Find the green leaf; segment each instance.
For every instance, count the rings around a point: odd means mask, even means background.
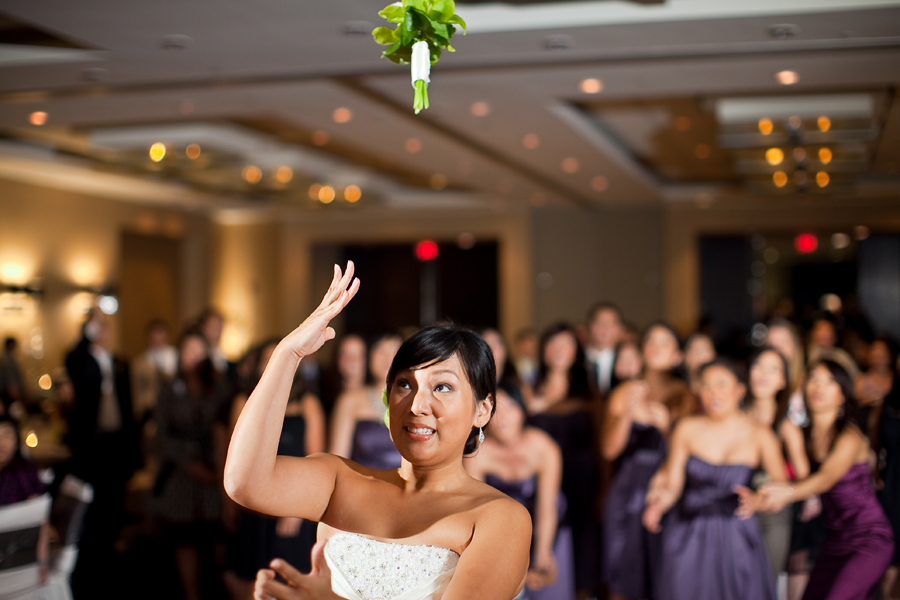
[[[382,17],[390,22],[399,24],[403,21],[405,10],[402,2],[395,2],[382,9],[378,14]]]
[[[440,22],[445,23],[454,15],[455,9],[455,0],[436,0],[433,4],[429,15],[437,18]]]
[[[397,42],[396,30],[386,27],[377,27],[372,33],[375,42],[382,45],[391,45]]]
[[[410,0],[409,5],[406,5],[406,0],[404,0],[404,4],[408,7],[414,8],[424,13],[428,12],[428,8],[426,0]]]
[[[406,11],[403,23],[399,28],[400,30],[400,34],[399,39],[403,45],[412,45],[416,40],[416,35],[418,31],[415,21],[414,10],[410,9]]]
[[[467,27],[465,21],[458,15],[454,14],[453,16],[449,18],[446,22],[452,24],[458,25],[462,27],[464,35]]]

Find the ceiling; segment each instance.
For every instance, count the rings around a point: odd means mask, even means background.
[[[467,35],[454,37],[455,54],[446,54],[432,70],[431,108],[415,116],[408,69],[382,59],[370,33],[386,0],[262,0],[122,2],[114,0],[0,0],[0,177],[89,192],[131,201],[280,214],[330,210],[451,208],[514,211],[556,203],[590,209],[678,202],[787,201],[814,194],[840,201],[900,199],[900,0],[669,0],[659,3],[609,1],[457,4],[457,12],[470,24]],[[786,158],[774,166],[765,160],[769,147],[779,147]],[[147,154],[153,143],[164,143],[167,153],[157,163]],[[800,78],[792,86],[779,83],[775,75],[789,69]],[[771,118],[774,130],[767,136],[758,130],[760,118]],[[772,177],[784,170],[788,183],[778,187]],[[829,116],[830,130],[821,131],[817,116]],[[31,124],[35,112],[47,113],[44,124]],[[360,200],[349,201],[351,185],[360,189]],[[827,164],[818,157],[822,146],[832,153]],[[817,185],[819,171],[827,173],[828,184]]]

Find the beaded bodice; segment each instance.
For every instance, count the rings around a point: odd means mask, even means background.
[[[325,556],[332,573],[332,588],[335,593],[350,600],[440,600],[460,557],[451,550],[432,546],[399,544],[374,540],[350,533],[340,532],[330,538],[325,547]]]

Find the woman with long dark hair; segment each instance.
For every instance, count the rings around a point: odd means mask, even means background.
[[[800,429],[787,418],[790,393],[788,364],[784,357],[772,347],[764,346],[755,352],[750,359],[748,394],[743,409],[758,423],[771,429],[781,443],[793,478],[802,479],[809,475],[809,464],[804,447],[803,435]],[[790,505],[777,513],[771,514],[760,513],[757,517],[763,531],[767,552],[776,576],[785,570],[790,544],[793,515]],[[754,485],[758,487],[769,481],[769,475],[761,471],[754,478]]]
[[[575,332],[570,326],[560,323],[548,328],[542,335],[539,356],[540,360],[534,394],[528,401],[530,424],[546,432],[560,447],[563,459],[562,489],[568,506],[565,522],[572,529],[575,560],[575,577],[577,597],[588,597],[597,586],[596,559],[597,535],[596,503],[600,485],[599,462],[597,458],[597,434],[600,417],[599,404],[591,395],[583,352]]]
[[[889,565],[893,554],[894,542],[890,526],[876,498],[868,465],[869,443],[857,419],[858,407],[853,391],[853,383],[847,371],[835,361],[823,360],[811,369],[806,386],[806,399],[811,418],[811,425],[805,432],[806,447],[812,466],[819,466],[812,475],[791,485],[775,483],[765,486],[755,495],[746,490],[742,491],[742,503],[750,510],[757,506],[768,512],[776,512],[789,503],[814,495],[821,495],[828,534],[810,577],[803,597],[807,600],[838,599],[875,599],[878,583]]]

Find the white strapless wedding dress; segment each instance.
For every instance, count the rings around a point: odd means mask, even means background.
[[[374,540],[350,533],[338,532],[329,539],[325,547],[324,554],[332,575],[332,591],[349,600],[440,600],[455,570],[459,556],[451,550],[432,546],[399,544]]]

